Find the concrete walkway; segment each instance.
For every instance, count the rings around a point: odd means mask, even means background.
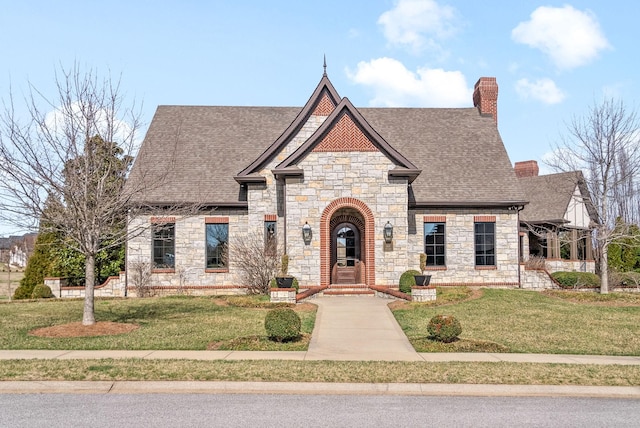
[[[312,301],[318,306],[315,327],[305,360],[358,360],[401,361],[418,361],[422,359],[413,348],[388,307],[389,300],[367,296],[355,296],[353,297],[331,297],[317,298]]]
[[[210,361],[217,360],[318,360],[317,355],[309,358],[309,351],[267,351],[263,352],[255,351],[195,351],[173,350],[28,350],[0,350],[0,360],[43,359],[68,360],[81,359],[133,359],[156,360],[176,359]],[[481,353],[416,353],[417,359],[403,361],[444,362],[503,362],[526,363],[557,364],[621,365],[640,365],[640,357],[631,356],[574,355],[552,354]],[[369,355],[367,359],[361,359],[360,361],[372,360],[389,361],[373,358]],[[339,360],[335,356],[326,360]],[[352,361],[359,361],[354,358],[352,353]],[[343,361],[349,360],[343,357]]]

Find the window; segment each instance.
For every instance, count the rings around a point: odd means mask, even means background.
[[[476,222],[474,226],[475,238],[475,266],[495,266],[496,262],[495,255],[495,222]]]
[[[264,221],[264,242],[265,254],[270,255],[275,255],[277,251],[277,242],[276,225],[276,221]]]
[[[228,250],[228,223],[206,223],[206,268],[211,269],[216,269],[227,268],[228,258],[227,260]]]
[[[159,223],[153,225],[153,264],[155,269],[175,269],[175,223]]]
[[[427,256],[427,267],[446,266],[445,259],[445,223],[438,222],[438,223],[425,222],[424,225],[425,248],[424,252]]]

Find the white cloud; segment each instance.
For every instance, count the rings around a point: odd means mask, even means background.
[[[415,52],[419,52],[426,48],[441,50],[438,41],[453,35],[457,31],[456,24],[456,10],[449,6],[441,6],[434,0],[398,0],[394,8],[383,13],[378,20],[378,24],[382,26],[385,37],[391,44],[405,46]]]
[[[570,69],[584,65],[595,59],[602,50],[610,48],[608,41],[601,30],[596,16],[590,11],[579,11],[568,4],[561,8],[548,7],[544,6],[538,8],[530,15],[531,19],[525,22],[521,22],[517,27],[512,30],[512,40],[540,50],[549,57],[559,69]]]
[[[547,104],[557,104],[563,101],[566,97],[565,93],[557,87],[554,81],[548,78],[539,79],[535,81],[530,81],[525,78],[517,81],[515,87],[516,91],[522,98],[529,99],[529,98],[537,100]]]
[[[92,136],[97,134],[104,138],[116,142],[128,154],[135,154],[141,144],[139,130],[134,130],[129,122],[112,117],[106,109],[97,109],[90,120],[86,119],[87,115],[79,102],[72,102],[68,106],[56,108],[45,115],[45,124],[48,130],[61,140],[68,140],[69,144],[76,145],[72,148],[81,152],[86,134]],[[92,128],[87,130],[87,125]]]
[[[366,62],[359,62],[355,71],[346,70],[348,78],[357,84],[369,87],[374,91],[374,97],[369,104],[373,106],[398,107],[455,107],[470,106],[472,102],[472,89],[467,88],[465,77],[460,71],[447,71],[440,69],[418,68],[416,72],[409,71],[402,63],[395,59],[383,57]]]

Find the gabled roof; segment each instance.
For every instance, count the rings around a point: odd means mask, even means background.
[[[597,221],[597,215],[592,205],[582,172],[578,171],[519,178],[521,184],[529,203],[520,214],[520,220],[532,224],[540,224],[544,223],[561,224],[569,222],[564,218],[569,205],[577,185],[580,190],[581,194],[584,199],[589,215],[593,221]]]
[[[282,133],[261,155],[245,168],[237,174],[236,181],[240,182],[253,181],[252,175],[260,170],[278,153],[285,147],[290,140],[296,136],[299,131],[320,104],[324,101],[328,101],[334,109],[341,99],[325,72],[316,88],[307,102],[293,121]],[[255,181],[261,181],[259,177],[255,177]]]
[[[420,173],[419,169],[386,141],[381,135],[376,132],[357,109],[353,105],[348,98],[343,98],[341,102],[334,108],[332,112],[318,129],[314,133],[310,138],[274,169],[274,173],[285,173],[293,167],[310,152],[319,145],[328,134],[344,119],[348,120],[351,125],[356,127],[373,147],[381,152],[398,166],[393,170],[393,175],[410,177],[410,182]]]
[[[523,205],[526,201],[493,119],[482,115],[474,108],[355,108],[347,98],[340,100],[337,92],[325,74],[303,108],[288,107],[162,106],[158,107],[132,170],[128,185],[140,188],[140,180],[154,184],[134,197],[133,203],[160,204],[191,202],[222,206],[247,206],[246,196],[241,187],[242,182],[265,181],[258,173],[291,141],[312,114],[329,117],[311,138],[277,166],[275,173],[303,174],[295,163],[322,138],[341,117],[348,115],[378,150],[386,154],[398,166],[388,173],[392,176],[404,176],[413,181],[409,189],[409,201],[412,206],[435,207],[478,207]]]

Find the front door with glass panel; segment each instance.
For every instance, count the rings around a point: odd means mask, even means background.
[[[332,235],[332,283],[339,284],[353,284],[358,282],[360,267],[360,233],[357,227],[351,223],[341,223],[334,228]]]

